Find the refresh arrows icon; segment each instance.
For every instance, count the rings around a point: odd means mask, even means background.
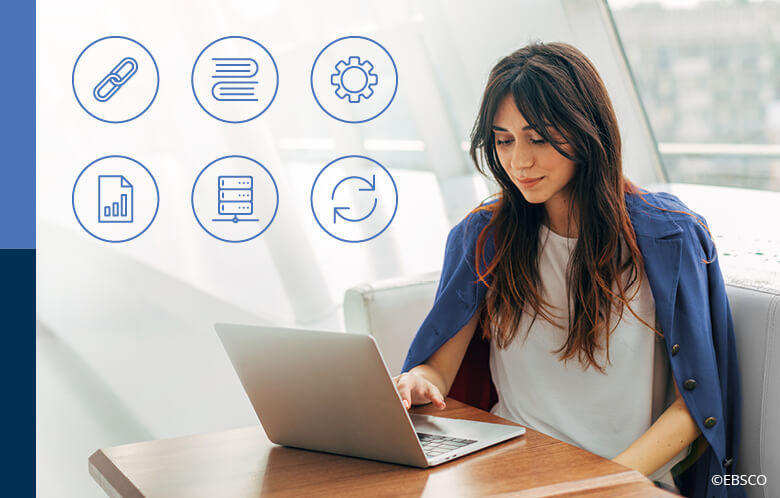
[[[374,212],[378,203],[378,199],[374,197],[373,205],[370,211],[364,216],[357,218],[350,218],[341,213],[352,208],[348,206],[338,206],[333,208],[333,222],[335,225],[338,217],[348,222],[358,222],[363,221],[370,217]],[[335,186],[332,192],[331,200],[335,200],[336,192],[340,185],[350,180],[355,180],[364,183],[368,188],[359,188],[358,191],[362,191],[375,192],[376,188],[376,178],[373,174],[370,182],[365,178],[358,176],[351,176],[341,179]]]
[[[319,171],[312,184],[310,200],[312,213],[318,225],[329,235],[339,241],[350,243],[361,243],[374,239],[385,231],[391,224],[398,209],[398,188],[390,172],[380,163],[366,156],[358,155],[346,155],[332,160]]]

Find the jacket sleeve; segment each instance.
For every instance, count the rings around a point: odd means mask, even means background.
[[[708,316],[703,317],[703,322],[709,321],[710,341],[701,340],[700,347],[709,346],[714,354],[716,371],[713,377],[719,387],[721,408],[720,415],[722,426],[722,438],[716,446],[722,456],[720,463],[723,467],[722,472],[727,473],[734,471],[739,441],[741,418],[741,402],[740,381],[733,321],[723,276],[719,264],[718,254],[710,232],[704,227],[708,224],[702,216],[695,213],[703,225],[689,222],[693,228],[690,232],[693,244],[702,248],[696,266],[705,270],[701,273],[706,283],[705,293],[706,301],[701,309],[708,310]],[[701,431],[706,432],[706,426]]]
[[[485,283],[479,282],[475,266],[475,254],[477,239],[481,231],[490,219],[490,211],[482,210],[472,213],[454,227],[448,235],[440,280],[432,308],[420,327],[410,346],[402,371],[406,372],[412,368],[424,362],[448,340],[464,327],[473,316],[485,296],[486,288]],[[492,241],[489,237],[485,249],[485,259],[489,261],[489,256],[492,252]]]
[[[741,426],[741,406],[740,377],[736,349],[736,344],[733,321],[724,281],[719,264],[717,251],[711,238],[701,228],[698,234],[706,253],[707,265],[707,279],[712,339],[718,372],[725,422],[725,458],[723,463],[727,474],[734,470],[739,442],[739,430]]]
[[[718,262],[714,244],[708,240],[710,246],[709,257],[710,262],[707,266],[708,285],[713,341],[723,405],[723,411],[725,426],[725,457],[721,464],[725,474],[733,473],[736,467],[736,459],[740,442],[741,412],[742,401],[740,387],[740,378],[733,321],[724,281]],[[744,496],[744,490],[735,490],[732,496]]]
[[[692,252],[690,265],[703,269],[695,273],[704,281],[697,285],[702,288],[703,300],[701,308],[706,314],[700,318],[707,326],[702,329],[709,331],[708,337],[699,337],[696,346],[715,358],[713,363],[702,360],[697,362],[699,379],[703,389],[706,384],[714,384],[709,394],[700,393],[703,397],[688,408],[709,444],[703,455],[685,472],[680,476],[680,488],[684,495],[697,497],[744,497],[746,492],[742,486],[716,486],[711,483],[712,476],[734,473],[740,436],[741,412],[740,380],[737,359],[733,321],[715,246],[708,231],[697,223],[690,223],[693,228],[689,233],[693,244],[701,247],[700,252]],[[712,415],[716,421],[714,426],[703,424],[705,417]],[[714,371],[704,368],[708,364],[714,365]],[[715,400],[719,402],[718,406],[707,407]],[[695,396],[689,396],[686,401],[696,401]],[[686,282],[680,282],[681,290]],[[699,216],[700,220],[706,225],[706,221]],[[691,372],[692,377],[698,373]]]

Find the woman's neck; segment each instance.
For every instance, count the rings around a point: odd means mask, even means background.
[[[559,235],[570,238],[578,238],[578,227],[576,214],[571,205],[571,197],[563,192],[558,192],[544,203],[547,216],[546,223],[551,231]]]

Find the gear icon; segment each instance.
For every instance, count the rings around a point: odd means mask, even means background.
[[[350,103],[359,103],[361,98],[368,99],[372,96],[374,92],[372,87],[378,83],[378,77],[373,71],[374,67],[370,61],[366,60],[361,62],[359,56],[349,56],[348,61],[340,60],[335,66],[335,72],[331,76],[331,84],[337,87],[335,91],[336,95],[343,100],[346,96]]]

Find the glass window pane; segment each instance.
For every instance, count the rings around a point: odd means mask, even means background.
[[[780,52],[777,47],[780,36],[780,3],[776,0],[754,1],[728,1],[608,0],[609,5],[640,95],[649,118],[670,181],[753,188],[780,191]]]

